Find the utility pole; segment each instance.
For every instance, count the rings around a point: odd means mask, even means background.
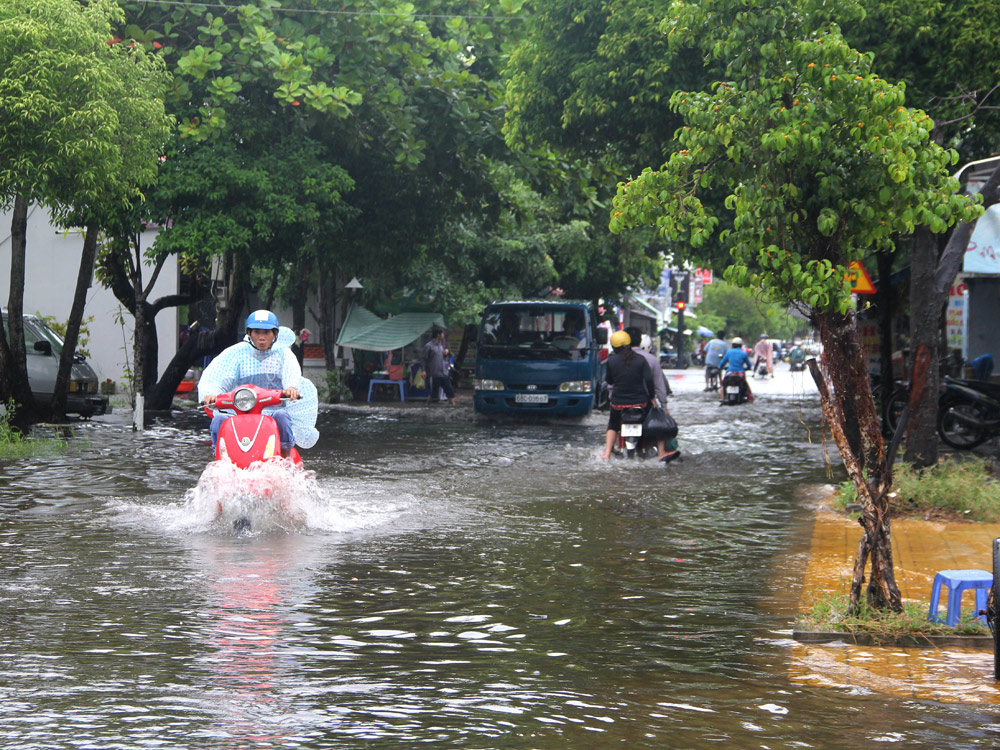
[[[682,369],[688,368],[688,356],[684,348],[684,319],[686,306],[689,298],[690,282],[690,273],[686,271],[680,271],[675,273],[677,278],[677,292],[674,304],[678,312],[677,319],[677,327],[675,341],[675,348],[677,352],[677,368]]]

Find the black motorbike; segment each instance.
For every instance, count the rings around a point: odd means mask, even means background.
[[[744,373],[738,372],[728,372],[722,380],[722,387],[723,391],[721,403],[729,406],[742,404],[748,401],[750,397],[750,391]]]
[[[623,457],[630,458],[638,457],[645,458],[651,452],[655,454],[657,449],[654,441],[647,440],[643,433],[643,424],[647,409],[642,407],[631,407],[621,410],[621,427],[618,444],[618,454]]]
[[[961,379],[946,376],[942,379],[943,391],[939,401],[937,428],[939,435],[944,443],[955,449],[970,450],[1000,434],[1000,385],[984,381]]]

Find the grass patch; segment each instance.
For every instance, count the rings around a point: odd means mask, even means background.
[[[802,631],[865,634],[881,638],[889,638],[911,635],[915,636],[946,635],[990,635],[989,629],[976,618],[972,607],[963,610],[963,615],[957,626],[949,627],[943,624],[931,622],[927,619],[929,603],[904,602],[902,613],[874,610],[869,608],[866,601],[862,601],[861,611],[855,616],[848,616],[849,593],[845,592],[822,592],[814,602],[811,610],[798,616],[795,629]]]
[[[924,515],[943,515],[981,522],[1000,522],[1000,484],[992,473],[990,460],[977,457],[957,459],[949,458],[920,472],[907,463],[898,463],[893,472],[893,489],[890,495],[890,506],[894,516],[917,514]],[[840,485],[833,505],[842,511],[857,500],[853,482],[845,482]]]
[[[41,438],[33,436],[26,436],[12,427],[11,421],[17,406],[10,400],[6,405],[0,404],[0,459],[12,460],[38,454],[63,450],[67,445],[67,441],[59,438]]]

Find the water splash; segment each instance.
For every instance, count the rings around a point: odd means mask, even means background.
[[[387,496],[376,488],[366,492],[364,488],[320,484],[314,472],[287,460],[272,460],[241,469],[229,462],[215,461],[208,464],[194,486],[186,491],[180,502],[153,505],[116,499],[110,503],[111,509],[137,525],[174,534],[206,533],[227,536],[257,536],[275,533],[353,532],[386,525],[410,509],[414,502],[412,495]]]

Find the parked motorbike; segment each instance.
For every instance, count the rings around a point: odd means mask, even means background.
[[[944,376],[942,380],[943,392],[939,401],[937,428],[942,441],[951,447],[962,450],[970,450],[1000,434],[1000,385],[983,381],[969,380]]]
[[[281,456],[280,435],[276,421],[270,416],[262,413],[263,409],[280,405],[289,400],[282,397],[281,390],[263,388],[253,385],[242,385],[231,391],[217,396],[213,407],[217,410],[234,414],[221,424],[215,455],[216,462],[231,468],[231,472],[223,474],[227,486],[219,488],[218,517],[228,513],[234,516],[233,527],[237,533],[248,533],[252,526],[249,507],[256,503],[263,503],[287,512],[289,508],[289,500],[281,491],[282,473],[266,470],[277,464],[302,468],[302,459],[294,445],[286,458]],[[211,417],[212,409],[206,406],[205,410]]]
[[[723,393],[722,404],[727,405],[737,405],[742,404],[750,400],[750,391],[746,379],[745,374],[741,372],[729,372],[724,377],[722,383]]]

